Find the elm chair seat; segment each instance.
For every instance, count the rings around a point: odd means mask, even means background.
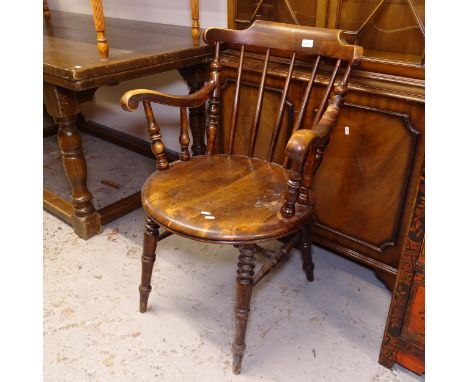
[[[308,213],[297,214],[295,219],[285,219],[281,214],[281,207],[283,202],[284,186],[289,178],[289,172],[280,165],[259,159],[236,155],[197,156],[188,161],[180,161],[173,163],[167,171],[155,171],[145,183],[142,190],[142,204],[147,214],[165,228],[175,233],[195,239],[228,243],[241,243],[258,242],[281,237],[287,235],[309,217]],[[309,207],[308,212],[313,212]]]

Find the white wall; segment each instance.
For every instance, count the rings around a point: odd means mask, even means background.
[[[137,88],[145,88],[158,90],[175,94],[187,94],[188,88],[176,70],[121,83],[115,86],[109,86],[98,89],[93,101],[82,105],[82,111],[87,119],[148,140],[144,112],[140,109],[132,113],[123,111],[120,106],[120,97],[125,91]],[[138,0],[134,1],[124,0],[103,0],[104,16],[152,22],[191,26],[190,0]],[[156,117],[162,128],[164,142],[168,148],[179,151],[178,137],[179,133],[179,109],[155,105],[154,109]],[[202,28],[213,26],[227,27],[227,0],[199,0],[200,16],[200,23]],[[48,4],[50,9],[77,13],[92,14],[90,0],[49,0]]]

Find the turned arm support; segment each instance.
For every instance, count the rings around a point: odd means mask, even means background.
[[[160,132],[160,128],[155,119],[153,111],[151,107],[151,102],[180,108],[181,128],[179,139],[181,150],[179,156],[182,161],[189,160],[190,156],[188,149],[189,143],[189,136],[187,124],[187,119],[186,108],[191,108],[203,105],[209,98],[216,86],[214,82],[210,81],[206,85],[196,92],[189,95],[181,96],[172,95],[156,91],[144,89],[138,89],[129,91],[124,94],[121,99],[121,105],[124,110],[129,111],[135,111],[139,103],[143,103],[148,124],[148,130],[152,144],[152,150],[156,158],[156,165],[159,170],[165,170],[170,167],[165,155],[165,149]]]
[[[145,89],[138,89],[126,92],[121,99],[121,105],[123,109],[130,112],[136,110],[141,101],[143,104],[145,113],[148,124],[148,129],[152,151],[156,159],[156,165],[159,170],[165,170],[169,168],[169,163],[165,154],[165,147],[163,143],[158,123],[157,123],[151,106],[151,102],[157,103],[165,105],[179,107],[180,109],[181,127],[179,139],[181,150],[179,157],[182,161],[189,160],[190,156],[188,148],[190,142],[188,130],[186,108],[196,107],[202,105],[210,96],[215,87],[215,83],[211,81],[198,91],[186,96],[177,96]]]
[[[200,106],[208,100],[212,92],[216,86],[214,82],[210,81],[198,91],[188,95],[179,96],[146,89],[139,89],[128,91],[121,97],[121,105],[124,110],[129,111],[134,111],[137,109],[139,102],[148,101],[169,106],[191,108]]]

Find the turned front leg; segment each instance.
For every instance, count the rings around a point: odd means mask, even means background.
[[[314,279],[314,264],[312,260],[312,248],[310,234],[310,226],[306,224],[301,227],[301,251],[303,263],[302,267],[308,281],[312,282]]]
[[[253,285],[253,281],[255,262],[254,254],[255,250],[254,245],[242,245],[240,249],[236,283],[235,319],[235,335],[232,347],[233,361],[232,369],[234,374],[239,374],[241,369],[242,361],[246,346],[245,343],[245,337],[248,319],[250,311],[250,303]]]
[[[141,283],[139,287],[140,299],[139,309],[141,313],[146,312],[149,295],[151,291],[151,277],[156,255],[156,250],[159,233],[159,226],[148,217],[147,216],[144,233],[143,251],[141,259],[142,264]]]

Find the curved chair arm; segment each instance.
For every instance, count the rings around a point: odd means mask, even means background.
[[[321,146],[327,141],[329,134],[336,124],[339,116],[340,108],[333,103],[328,106],[328,107],[319,122],[311,129],[302,129],[295,132],[290,138],[286,147],[286,156],[292,160],[304,162],[311,147],[314,146]]]
[[[286,155],[291,161],[291,167],[290,178],[287,183],[287,188],[284,202],[281,209],[282,217],[289,218],[295,215],[295,204],[299,195],[299,203],[305,205],[309,205],[309,190],[312,179],[312,175],[317,169],[321,161],[322,153],[321,149],[326,145],[331,131],[335,126],[337,122],[343,100],[342,93],[340,90],[317,124],[311,129],[304,129],[296,131],[289,140],[286,147]],[[313,159],[311,156],[313,153],[310,151],[312,147],[318,147]]]
[[[215,88],[216,86],[214,82],[210,81],[206,85],[196,92],[189,95],[183,96],[172,95],[156,91],[145,89],[139,89],[128,91],[121,97],[121,105],[124,110],[129,111],[134,111],[138,108],[138,103],[142,101],[148,101],[170,106],[189,108],[200,106],[206,101],[207,101],[211,93]]]

